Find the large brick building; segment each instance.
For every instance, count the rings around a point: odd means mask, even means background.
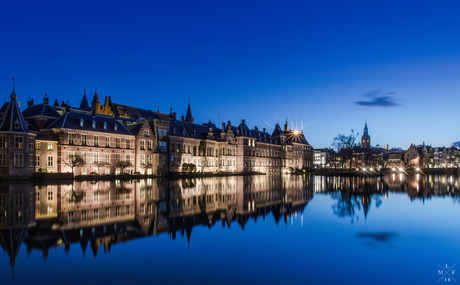
[[[52,106],[46,95],[42,103],[36,105],[32,99],[27,102],[27,108],[20,114],[14,91],[9,102],[2,107],[1,136],[10,143],[4,145],[5,152],[0,150],[0,167],[2,162],[2,155],[11,156],[8,167],[0,170],[5,176],[18,175],[31,176],[33,172],[42,171],[57,173],[75,172],[74,175],[135,173],[150,175],[162,175],[172,172],[187,172],[192,164],[197,172],[244,172],[281,173],[287,170],[312,168],[312,149],[301,131],[289,129],[286,122],[283,129],[277,124],[271,134],[256,127],[250,129],[243,118],[237,126],[228,121],[219,127],[212,123],[195,124],[189,101],[186,116],[179,119],[171,109],[169,114],[113,103],[110,97],[106,97],[102,105],[96,91],[90,106],[84,92],[79,108],[74,108],[63,102],[59,105],[57,98]],[[12,164],[15,160],[12,155],[23,156],[21,169]],[[80,156],[84,163],[73,167],[71,161],[76,155]],[[22,148],[12,147],[17,136],[21,136],[23,140]]]

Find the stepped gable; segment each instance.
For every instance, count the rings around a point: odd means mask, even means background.
[[[10,97],[10,101],[7,106],[4,115],[3,115],[0,127],[0,131],[19,132],[24,132],[28,133],[29,131],[27,127],[27,124],[21,112],[17,102],[17,96],[15,93],[13,87],[13,91]]]
[[[89,131],[109,133],[124,135],[131,135],[131,133],[119,122],[111,116],[101,115],[97,115],[93,116],[88,112],[81,112],[69,111],[64,114],[59,118],[48,126],[46,129],[62,128],[71,129],[79,129]],[[95,123],[95,127],[92,126],[93,120]],[[106,123],[106,130],[104,127],[104,123]],[[83,122],[83,126],[80,125],[81,121]]]

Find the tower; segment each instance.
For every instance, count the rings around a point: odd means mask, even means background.
[[[370,147],[370,137],[368,133],[367,121],[366,119],[363,135],[361,139],[361,142],[362,148],[369,149]]]
[[[190,104],[190,99],[189,99],[187,111],[185,119],[185,121],[190,123],[194,123],[194,119],[192,115]]]

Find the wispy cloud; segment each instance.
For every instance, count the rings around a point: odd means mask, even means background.
[[[355,104],[363,106],[374,107],[390,107],[397,106],[400,105],[396,103],[397,99],[396,99],[392,96],[389,95],[393,95],[398,93],[394,91],[388,92],[384,92],[384,91],[380,89],[378,90],[374,90],[363,94],[362,96],[369,98],[368,100],[355,102]]]

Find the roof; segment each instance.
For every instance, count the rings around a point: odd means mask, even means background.
[[[169,115],[167,114],[156,112],[149,110],[134,107],[120,104],[116,103],[112,103],[112,108],[114,109],[118,116],[122,117],[123,116],[129,116],[130,118],[137,119],[143,118],[148,119],[158,119],[167,120],[169,119]]]
[[[171,136],[180,137],[190,137],[188,132],[184,125],[183,125],[181,121],[175,120],[170,120],[170,128],[169,133]]]
[[[185,119],[186,122],[189,122],[193,123],[193,119],[190,105],[190,103],[189,101],[187,111]]]
[[[22,113],[23,117],[25,118],[29,118],[38,116],[54,118],[57,118],[61,116],[56,110],[56,108],[47,104],[36,104],[38,105],[33,105],[25,109]]]
[[[16,100],[17,96],[13,88],[13,92],[10,96],[10,101],[4,114],[1,123],[0,127],[0,131],[23,132],[29,132],[28,127],[27,129],[27,124],[21,112]]]
[[[86,97],[85,90],[83,96],[83,97],[79,107],[80,109],[84,109],[89,108],[89,106],[88,101]]]
[[[97,93],[97,90],[96,89],[92,102],[92,104],[97,103],[101,104],[100,103]]]
[[[62,128],[91,131],[108,133],[124,135],[132,135],[123,125],[111,116],[101,115],[97,115],[93,116],[88,112],[79,112],[71,111],[64,114],[54,122],[45,129]],[[95,127],[92,126],[93,120],[95,123]],[[106,129],[104,129],[104,122],[106,125]],[[80,122],[83,122],[83,126],[80,125]]]

